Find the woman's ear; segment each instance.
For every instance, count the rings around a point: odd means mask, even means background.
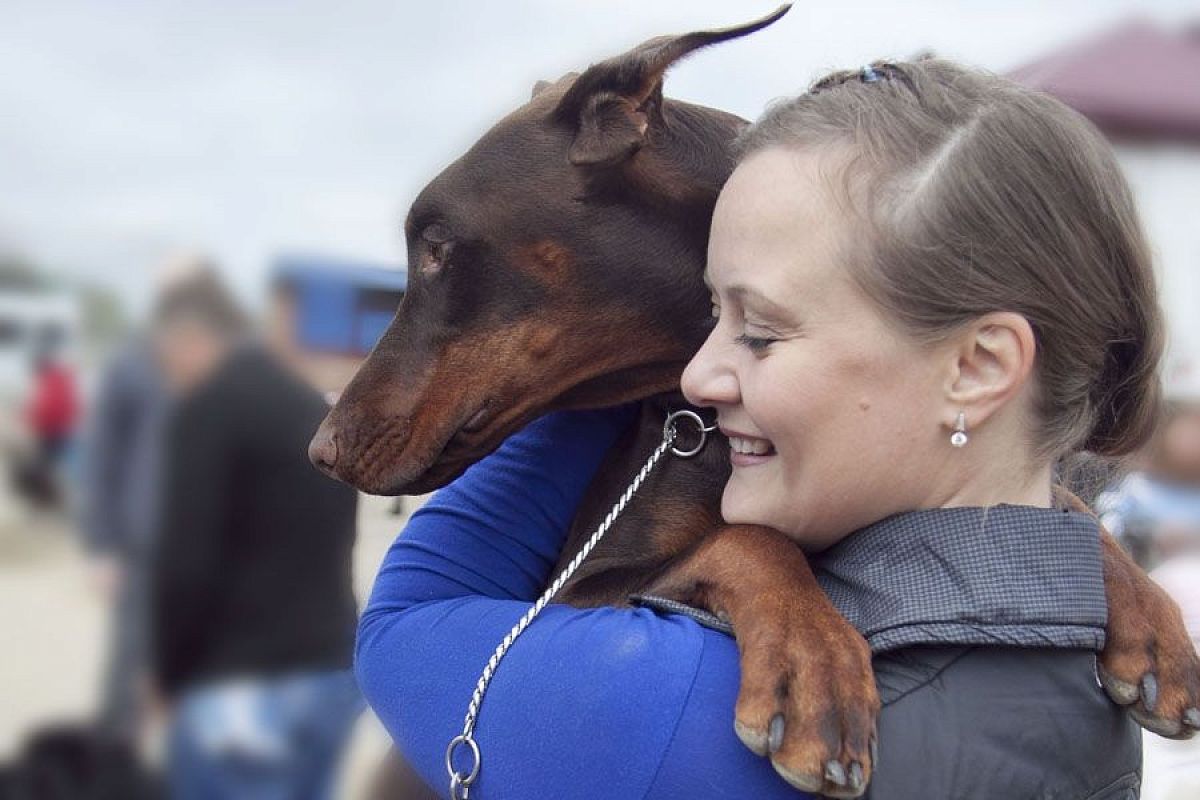
[[[1032,326],[1023,315],[1012,312],[993,312],[976,319],[952,338],[951,361],[946,388],[947,409],[944,424],[953,428],[958,412],[964,412],[968,426],[975,429],[1022,392],[1032,372],[1036,355],[1036,342]]]

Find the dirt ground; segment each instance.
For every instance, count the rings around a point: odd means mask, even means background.
[[[106,607],[88,580],[87,564],[68,520],[57,516],[32,513],[12,506],[10,497],[0,500],[0,572],[0,761],[7,761],[19,748],[29,731],[52,721],[87,719],[95,707],[106,637]],[[355,587],[360,598],[365,600],[382,557],[409,513],[421,500],[406,499],[404,516],[390,514],[391,499],[363,496],[360,503],[358,540],[355,552]],[[361,797],[363,785],[387,748],[386,735],[369,713],[362,720],[347,755],[340,796],[349,800]]]

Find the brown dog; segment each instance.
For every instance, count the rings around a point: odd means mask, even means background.
[[[444,485],[528,422],[550,410],[643,401],[642,421],[612,452],[581,507],[559,565],[561,570],[660,439],[666,411],[684,406],[676,391],[682,368],[706,336],[710,300],[702,281],[710,217],[719,190],[734,166],[729,145],[745,121],[723,112],[663,98],[662,81],[666,68],[698,48],[758,31],[786,13],[786,6],[765,19],[741,27],[656,39],[553,84],[538,83],[531,101],[501,121],[421,192],[407,218],[410,288],[396,318],[314,438],[310,453],[318,466],[366,491],[385,494],[422,493]],[[718,500],[730,467],[724,448],[710,446],[694,460],[668,459],[556,599],[573,605],[628,604],[631,594],[656,594],[709,610],[732,623],[742,652],[742,681],[736,711],[737,733],[756,753],[767,754],[795,786],[836,796],[860,795],[870,774],[877,699],[867,646],[821,593],[802,553],[780,533],[759,527],[723,525]],[[1106,688],[1147,727],[1170,736],[1190,735],[1200,721],[1200,666],[1176,607],[1112,542],[1104,542],[1110,613],[1108,645],[1101,657]],[[853,780],[834,785],[824,778],[828,761],[838,761]]]

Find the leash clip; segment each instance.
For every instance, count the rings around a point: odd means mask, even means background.
[[[470,786],[478,776],[481,764],[480,750],[472,735],[465,733],[454,738],[448,745],[445,756],[445,764],[450,777],[450,795],[453,800],[468,800]],[[460,772],[454,767],[453,760],[454,755],[459,746],[465,744],[471,750],[472,766],[466,773]]]
[[[677,434],[676,421],[681,418],[689,420],[695,424],[699,433],[699,441],[694,447],[684,450],[672,444],[671,451],[674,455],[683,458],[690,458],[698,454],[705,446],[708,434],[717,429],[717,424],[706,426],[701,416],[688,408],[668,413],[663,429],[664,441],[673,443]]]

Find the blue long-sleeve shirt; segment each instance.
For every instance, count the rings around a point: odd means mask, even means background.
[[[500,665],[483,702],[475,734],[482,751],[482,772],[471,792],[492,800],[508,798],[794,798],[804,797],[775,774],[768,761],[749,752],[732,730],[739,671],[736,642],[681,616],[659,616],[647,610],[605,608],[584,610],[551,604],[516,642]],[[433,788],[446,793],[445,747],[461,730],[466,709],[480,672],[498,643],[536,598],[550,576],[579,500],[605,452],[634,417],[626,410],[553,414],[528,427],[439,493],[417,513],[387,554],[360,625],[356,668],[363,691],[406,757]]]

